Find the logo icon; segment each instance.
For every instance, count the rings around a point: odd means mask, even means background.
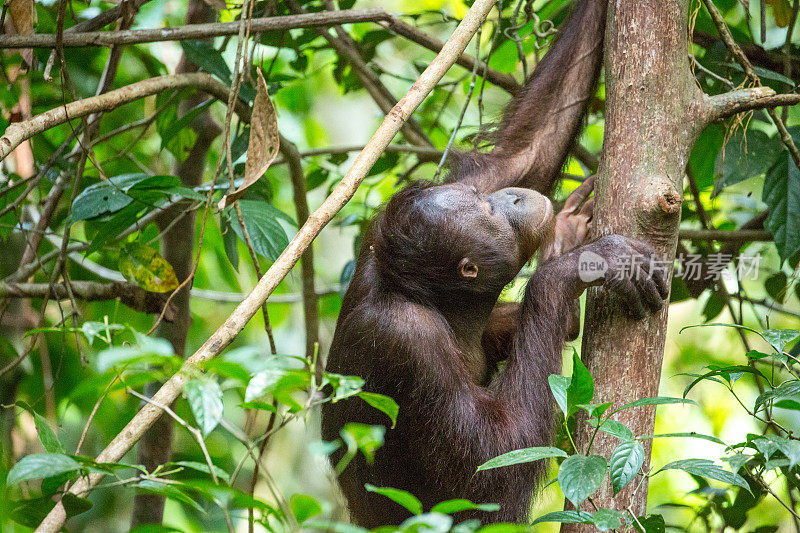
[[[603,278],[608,269],[608,265],[605,259],[601,256],[591,251],[585,250],[580,253],[578,265],[578,271],[579,277],[583,282],[590,283],[599,279]]]

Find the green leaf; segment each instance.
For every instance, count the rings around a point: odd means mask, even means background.
[[[321,513],[323,510],[319,503],[313,497],[303,494],[294,494],[290,500],[290,507],[299,525],[308,519]]]
[[[638,441],[628,441],[620,444],[613,452],[610,459],[610,473],[614,495],[618,493],[636,476],[643,464],[645,456],[645,452],[642,444]]]
[[[392,423],[392,428],[394,428],[396,424],[396,420],[399,412],[399,407],[395,400],[388,396],[376,393],[366,392],[361,392],[357,395],[372,407],[379,410],[387,415],[390,419]]]
[[[679,404],[687,404],[698,405],[695,401],[685,398],[663,397],[653,397],[649,398],[645,398],[633,401],[618,408],[613,411],[612,414],[619,412],[626,409],[643,406],[650,405]]]
[[[478,467],[477,471],[485,470],[530,462],[552,457],[568,457],[567,453],[558,448],[552,447],[532,447],[529,448],[514,450],[501,455],[489,460]]]
[[[273,206],[265,202],[250,200],[238,200],[241,209],[245,226],[252,242],[255,252],[272,261],[276,259],[289,243],[288,238],[284,229],[278,222],[279,217],[292,221],[290,217]],[[244,241],[242,230],[237,218],[230,208],[226,208],[226,212],[229,219],[230,226],[239,237]]]
[[[133,173],[113,177],[99,183],[89,186],[76,197],[72,204],[70,216],[73,221],[86,220],[108,213],[115,213],[132,202],[133,198],[126,193],[130,188],[137,183],[150,178],[146,173]]]
[[[280,379],[287,374],[288,370],[280,368],[271,368],[257,373],[249,382],[246,388],[245,395],[245,402],[250,402],[261,397],[271,390]]]
[[[625,441],[632,440],[634,437],[633,432],[625,425],[615,420],[607,419],[599,422],[600,430],[621,440]],[[597,427],[598,423],[597,419],[591,419],[587,422],[593,427]]]
[[[500,509],[500,505],[491,503],[478,504],[466,499],[453,499],[438,503],[432,507],[430,513],[453,514],[457,512],[471,510],[476,510],[488,512],[493,512]]]
[[[718,195],[721,190],[729,186],[763,174],[773,165],[781,150],[780,144],[777,139],[771,139],[763,131],[750,129],[745,132],[737,132],[731,136],[723,150],[719,151],[717,167],[722,176],[716,182],[712,196]]]
[[[332,403],[358,394],[361,390],[365,382],[363,378],[356,376],[348,376],[332,373],[324,373],[324,378],[332,385],[334,393],[332,399]]]
[[[764,224],[765,228],[773,234],[776,247],[781,259],[785,260],[794,257],[800,250],[800,171],[791,160],[789,154],[785,153],[767,172],[762,191],[762,200],[767,204],[769,212]]]
[[[135,283],[147,291],[159,293],[169,292],[177,288],[179,284],[172,266],[154,249],[144,244],[136,242],[131,242],[126,244],[119,256],[119,271],[129,281]]]
[[[772,299],[779,303],[784,303],[787,293],[787,286],[788,278],[785,272],[780,271],[771,275],[765,280],[764,285],[767,292]]]
[[[781,400],[791,400],[800,401],[800,381],[788,381],[773,389],[768,389],[757,397],[754,407],[754,412],[758,412],[763,405],[770,401]]]
[[[601,485],[606,474],[607,464],[604,458],[596,455],[585,456],[577,454],[569,457],[560,465],[558,476],[558,482],[566,498],[577,507],[588,497],[592,495]]]
[[[593,418],[599,419],[613,404],[612,402],[597,404],[582,404],[575,406],[586,411],[590,417],[595,417]]]
[[[369,492],[377,493],[388,498],[402,506],[408,510],[414,515],[418,515],[422,514],[423,510],[422,504],[419,499],[409,492],[404,490],[387,487],[379,487],[369,484],[365,484],[365,489]]]
[[[790,343],[799,337],[800,337],[800,330],[794,329],[769,329],[761,332],[762,337],[775,348],[777,352],[782,354],[785,350],[786,345]]]
[[[633,524],[636,529],[639,533],[665,533],[666,527],[664,519],[662,515],[651,515],[646,517],[644,516],[637,517]]]
[[[776,435],[764,435],[764,437],[755,440],[754,442],[760,451],[769,459],[773,452],[769,453],[763,453],[768,448],[773,448],[782,452],[789,461],[789,467],[793,468],[796,464],[800,463],[800,442]],[[772,445],[767,447],[762,444],[762,441],[767,441]]]
[[[735,381],[734,376],[746,373],[753,374],[753,375],[767,379],[760,371],[752,367],[745,365],[728,365],[726,366],[721,366],[699,376],[688,385],[684,391],[684,397],[701,381],[718,376],[723,377],[729,384]]]
[[[571,378],[554,374],[549,376],[548,381],[552,393],[558,406],[564,414],[565,418],[567,417],[567,389],[570,384]]]
[[[568,510],[570,511],[559,511],[548,513],[538,518],[531,523],[532,526],[542,523],[550,522],[565,523],[575,523],[592,524],[594,520],[593,514],[588,512],[582,511]]]
[[[223,413],[222,392],[217,382],[210,379],[192,379],[186,383],[183,393],[199,426],[203,436],[207,436],[219,423],[222,418]]]
[[[57,436],[45,418],[33,411],[34,420],[40,442],[48,453],[57,454],[65,454],[65,449],[58,439]]]
[[[640,440],[645,440],[659,438],[695,438],[705,440],[716,443],[716,444],[725,445],[723,441],[716,437],[711,435],[702,434],[694,432],[678,432],[676,433],[670,433],[651,435],[636,437]]]
[[[46,453],[42,454],[34,454],[28,455],[19,460],[11,469],[8,474],[6,481],[6,485],[13,485],[25,480],[52,477],[66,472],[70,472],[80,470],[81,465],[72,458],[66,455],[58,453]]]
[[[576,350],[573,349],[573,374],[569,385],[566,391],[568,412],[570,415],[578,410],[578,405],[591,403],[594,393],[594,385],[592,377],[588,370],[580,358]]]
[[[621,527],[625,521],[626,514],[622,511],[607,509],[598,509],[594,514],[593,522],[596,528],[600,531],[607,531]]]
[[[690,474],[723,482],[729,484],[738,486],[750,492],[750,487],[744,478],[738,475],[724,469],[707,459],[685,459],[672,462],[662,467],[659,471],[674,469],[682,470]]]
[[[182,40],[180,43],[187,58],[193,63],[201,68],[205,71],[215,76],[227,85],[230,85],[232,77],[231,71],[220,52],[207,42],[195,40]]]

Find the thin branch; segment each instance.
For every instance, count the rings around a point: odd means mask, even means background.
[[[235,339],[269,296],[297,262],[304,251],[327,223],[345,206],[385,148],[399,131],[401,126],[434,88],[465,48],[494,5],[496,0],[476,0],[437,56],[429,65],[410,89],[386,117],[347,173],[320,207],[314,212],[263,277],[259,281],[249,295],[211,336],[184,364],[187,370],[216,356]],[[162,414],[163,410],[148,402],[97,457],[97,462],[113,462],[125,455]],[[153,397],[152,401],[163,406],[171,404],[180,394],[188,378],[188,373],[180,371],[169,379]],[[60,531],[66,519],[66,509],[59,501],[35,530],[39,533]],[[96,473],[76,481],[68,490],[73,494],[84,494],[102,478],[102,474]]]
[[[695,240],[742,243],[749,242],[770,242],[774,240],[773,234],[760,230],[749,230],[743,229],[730,231],[720,230],[702,230],[682,229],[679,233],[679,239],[686,240]]]
[[[734,90],[726,93],[705,97],[710,113],[710,121],[716,121],[721,120],[743,112],[761,109],[773,109],[780,106],[795,105],[800,103],[800,94],[791,93],[777,94],[770,87],[756,87],[745,89]]]
[[[100,95],[71,102],[45,112],[25,121],[11,124],[0,138],[0,160],[4,159],[23,141],[69,120],[101,111],[108,111],[130,102],[168,90],[189,87],[193,87],[206,92],[221,100],[228,100],[228,88],[207,73],[189,73],[163,76],[140,81]],[[237,100],[237,113],[249,115],[246,104]]]
[[[167,294],[149,292],[135,284],[126,282],[116,282],[104,283],[92,281],[71,281],[69,287],[74,297],[85,302],[117,300],[134,310],[150,314],[161,313],[167,298]],[[48,298],[54,300],[66,300],[70,298],[69,290],[65,283],[6,283],[0,282],[0,298]],[[174,306],[168,306],[164,317],[170,322],[174,316],[175,310]]]
[[[112,31],[64,32],[63,39],[63,47],[104,46],[198,39],[207,39],[212,37],[237,35],[239,31],[239,21],[222,23],[187,24],[182,26],[147,29]],[[392,18],[384,9],[363,9],[281,16],[252,19],[252,32],[262,32],[300,28],[323,27],[339,24],[363,22],[375,22]],[[54,48],[56,41],[55,34],[31,34],[27,35],[0,35],[0,48]]]

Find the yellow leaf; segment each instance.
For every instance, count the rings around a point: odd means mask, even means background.
[[[121,250],[118,264],[120,272],[129,281],[135,283],[147,291],[160,293],[168,292],[177,288],[179,284],[172,266],[154,249],[144,244],[136,242],[130,242]]]
[[[244,191],[259,179],[266,171],[277,156],[280,144],[276,113],[268,93],[266,82],[260,69],[257,69],[258,78],[257,89],[257,94],[254,100],[246,162],[244,182],[237,190],[223,197],[219,204],[219,208],[222,209],[231,204],[242,195]]]
[[[792,13],[792,8],[789,0],[766,0],[767,4],[772,6],[773,10],[773,15],[777,26],[783,28],[787,27],[791,23]]]

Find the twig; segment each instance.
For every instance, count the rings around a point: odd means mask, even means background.
[[[384,120],[350,169],[331,194],[309,218],[283,252],[259,281],[249,295],[213,334],[184,364],[186,370],[214,357],[231,343],[294,265],[321,230],[352,197],[370,169],[410,115],[434,88],[465,48],[494,5],[494,0],[476,0],[437,56]],[[142,436],[164,411],[148,402],[96,458],[97,462],[111,462],[119,460]],[[188,378],[186,371],[180,371],[169,379],[153,397],[154,401],[163,406],[169,405],[179,396]],[[59,501],[37,528],[37,532],[58,532],[66,520],[66,509]],[[69,489],[72,494],[84,494],[102,478],[102,474],[96,473],[80,479]]]
[[[775,238],[768,232],[760,230],[749,230],[743,229],[730,231],[720,230],[699,230],[683,229],[679,231],[679,239],[688,240],[697,240],[727,242],[736,242],[740,243],[761,241],[766,242],[770,242]]]

